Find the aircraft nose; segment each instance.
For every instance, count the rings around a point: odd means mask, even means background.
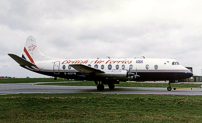
[[[187,78],[189,78],[193,76],[193,73],[191,72],[187,72],[186,74]]]

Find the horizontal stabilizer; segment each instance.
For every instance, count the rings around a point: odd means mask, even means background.
[[[7,54],[12,58],[18,63],[22,66],[34,66],[36,65],[32,63],[14,54]]]
[[[78,71],[83,74],[94,73],[103,73],[105,72],[98,69],[93,68],[85,65],[79,64],[70,64],[71,68],[72,67]]]

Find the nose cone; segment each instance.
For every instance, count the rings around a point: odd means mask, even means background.
[[[189,78],[193,76],[193,73],[191,72],[187,72],[186,75],[187,78]]]

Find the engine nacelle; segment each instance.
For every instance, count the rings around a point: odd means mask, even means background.
[[[169,83],[178,83],[178,80],[169,80]]]
[[[128,78],[134,80],[135,80],[135,79],[140,77],[141,76],[134,73],[128,72],[127,75]]]
[[[127,71],[117,70],[113,70],[111,71],[107,71],[104,73],[100,73],[96,74],[96,77],[107,78],[121,80],[123,80],[127,79],[128,72]]]

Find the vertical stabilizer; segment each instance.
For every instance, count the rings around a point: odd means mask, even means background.
[[[36,61],[48,60],[47,59],[49,58],[47,57],[46,56],[42,54],[37,45],[36,42],[35,38],[33,36],[29,36],[26,41],[26,43],[23,51],[24,51],[23,55],[25,58],[27,60],[33,63],[34,65]]]

